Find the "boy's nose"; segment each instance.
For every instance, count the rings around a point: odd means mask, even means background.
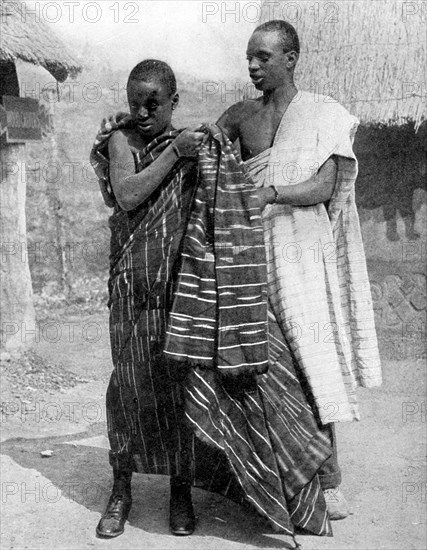
[[[138,116],[141,118],[147,118],[148,116],[148,112],[146,108],[142,107],[141,106],[138,112]]]

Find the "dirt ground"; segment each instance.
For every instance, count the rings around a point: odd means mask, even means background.
[[[108,463],[104,398],[111,368],[106,310],[79,315],[75,309],[65,309],[55,316],[57,336],[43,334],[34,351],[40,359],[39,375],[13,373],[13,362],[3,356],[1,410],[2,445],[1,450],[1,549],[75,549],[90,548],[110,550],[134,548],[159,549],[213,549],[236,550],[264,548],[291,548],[288,537],[275,534],[258,516],[217,495],[195,489],[194,498],[198,520],[196,533],[190,537],[174,537],[168,534],[168,479],[161,476],[136,475],[133,484],[134,503],[124,535],[112,540],[100,540],[95,537],[95,528],[109,495],[111,471]],[[330,538],[297,536],[304,550],[325,549],[371,550],[426,549],[425,384],[425,333],[401,331],[399,325],[379,330],[380,346],[384,369],[384,385],[376,390],[359,390],[362,422],[337,426],[339,457],[343,473],[343,488],[353,513],[346,519],[333,524],[334,536]],[[44,385],[35,387],[43,369]],[[67,371],[61,379],[58,373]],[[58,326],[62,335],[58,340]]]

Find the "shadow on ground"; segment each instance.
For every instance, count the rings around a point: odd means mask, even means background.
[[[77,435],[36,439],[17,438],[8,440],[2,444],[2,454],[7,455],[23,468],[36,470],[50,482],[26,488],[29,499],[42,499],[53,504],[63,498],[77,502],[91,511],[101,514],[109,497],[111,485],[111,470],[108,464],[108,450],[78,444],[79,438],[88,438],[88,432]],[[212,537],[260,548],[292,548],[291,544],[267,535],[277,535],[271,528],[255,511],[247,509],[221,496],[198,489],[193,489],[193,497],[196,514],[198,518],[196,534],[200,537]],[[169,478],[165,476],[135,474],[132,482],[133,504],[129,519],[129,524],[147,533],[168,536]],[[54,451],[51,457],[43,458],[40,453],[47,450]],[[2,480],[11,484],[16,480]],[[69,444],[72,439],[75,443]]]

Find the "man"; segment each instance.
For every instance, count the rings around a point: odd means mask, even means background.
[[[250,78],[263,97],[237,103],[225,112],[218,121],[232,142],[239,140],[242,155],[247,171],[259,189],[268,262],[268,285],[270,305],[296,360],[300,378],[324,432],[328,434],[334,447],[334,454],[321,468],[319,475],[328,505],[330,519],[341,519],[348,515],[347,504],[339,488],[341,476],[336,457],[333,422],[350,421],[359,418],[355,393],[356,384],[371,387],[381,384],[381,373],[369,286],[357,212],[354,200],[354,184],[357,173],[357,163],[350,145],[358,122],[332,98],[297,91],[294,81],[294,72],[300,53],[299,40],[294,27],[283,20],[267,22],[256,28],[249,41],[247,52]]]

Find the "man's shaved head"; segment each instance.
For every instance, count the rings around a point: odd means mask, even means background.
[[[162,61],[154,59],[146,59],[135,66],[129,75],[128,82],[132,80],[141,81],[149,81],[156,79],[165,86],[170,96],[176,93],[177,87],[175,76],[170,66],[166,63]]]
[[[283,20],[273,20],[264,23],[259,26],[255,29],[254,33],[261,32],[277,32],[280,36],[280,38],[284,52],[294,51],[299,54],[300,52],[300,45],[298,35],[294,27],[289,23]]]

